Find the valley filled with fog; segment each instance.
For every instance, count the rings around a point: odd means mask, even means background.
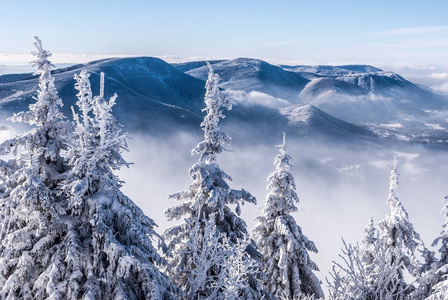
[[[322,271],[316,273],[323,282],[332,265],[332,260],[336,260],[342,246],[341,237],[348,242],[355,243],[361,239],[361,232],[367,224],[367,219],[372,216],[376,223],[390,212],[387,202],[390,172],[395,156],[398,162],[398,170],[400,174],[400,186],[398,195],[409,215],[410,220],[429,248],[441,230],[444,220],[440,213],[443,199],[448,193],[446,186],[448,179],[448,156],[445,149],[434,149],[420,145],[383,146],[373,145],[351,145],[308,139],[287,140],[289,152],[293,159],[293,171],[300,200],[298,206],[299,212],[293,214],[297,222],[302,228],[305,235],[316,243],[319,254],[311,255]],[[198,160],[198,156],[191,156],[190,151],[202,138],[199,128],[194,135],[183,132],[166,139],[160,139],[143,135],[134,135],[129,143],[131,149],[124,157],[135,164],[123,169],[118,174],[125,183],[122,190],[141,207],[147,215],[154,219],[159,226],[158,231],[163,232],[166,228],[177,223],[166,221],[163,211],[175,204],[175,200],[169,200],[168,195],[186,188],[191,182],[188,173],[189,168]],[[238,145],[235,141],[230,148],[231,151],[223,153],[218,160],[219,166],[234,179],[230,186],[235,189],[244,188],[257,198],[258,205],[245,204],[242,208],[242,215],[250,231],[254,225],[253,219],[261,213],[257,208],[265,201],[267,180],[268,175],[274,170],[273,160],[279,149],[275,145],[257,142],[257,137],[253,135],[254,144]],[[281,135],[279,135],[277,144],[281,144]]]

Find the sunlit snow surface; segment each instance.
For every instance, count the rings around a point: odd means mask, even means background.
[[[0,143],[6,140],[11,138],[15,135],[13,130],[10,127],[3,125],[0,123]]]

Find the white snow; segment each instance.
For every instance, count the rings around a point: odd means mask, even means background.
[[[379,125],[385,127],[390,128],[401,128],[404,126],[400,123],[391,123],[387,124],[381,124]]]
[[[436,130],[445,130],[445,128],[440,126],[440,124],[435,124],[425,123],[425,125],[432,128]]]

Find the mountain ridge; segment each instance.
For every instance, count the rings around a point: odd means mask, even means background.
[[[392,137],[390,124],[401,124],[394,128],[394,135],[403,134],[413,140],[422,141],[422,136],[429,136],[434,132],[438,141],[447,132],[448,124],[442,122],[448,107],[442,98],[413,84],[397,74],[366,65],[326,66],[275,66],[261,60],[246,58],[210,61],[214,70],[221,78],[221,86],[231,97],[233,92],[241,92],[233,111],[225,112],[228,117],[223,122],[238,134],[238,127],[231,124],[243,124],[258,134],[264,130],[277,134],[283,130],[289,131],[296,135],[322,134],[328,137],[333,135],[347,139],[350,135],[357,140],[361,135],[371,139],[382,136]],[[118,97],[114,112],[117,118],[130,131],[141,131],[153,134],[163,134],[180,130],[199,130],[199,125],[203,118],[205,79],[209,75],[205,60],[178,64],[169,64],[159,58],[145,57],[111,58],[70,66],[52,71],[56,87],[65,104],[64,113],[71,115],[70,108],[76,101],[73,76],[84,68],[90,73],[93,93],[99,92],[99,73],[104,71],[106,78],[106,98],[116,92]],[[4,116],[27,108],[37,88],[37,76],[30,74],[0,75],[0,114]],[[291,122],[302,118],[304,114],[313,114],[319,122]],[[414,132],[420,132],[421,136],[416,136]],[[266,97],[257,102],[258,97]],[[306,125],[311,130],[303,130]]]

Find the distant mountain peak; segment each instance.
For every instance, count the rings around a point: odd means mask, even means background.
[[[320,76],[338,76],[354,74],[361,74],[365,73],[368,74],[380,72],[384,71],[380,69],[369,65],[341,65],[337,66],[325,65],[319,65],[313,66],[299,65],[295,66],[281,65],[282,68],[289,71],[303,73],[311,73]]]
[[[287,117],[289,121],[289,125],[297,129],[301,133],[306,135],[315,134],[322,134],[331,136],[335,138],[341,137],[346,138],[353,136],[376,137],[374,133],[367,128],[362,126],[358,126],[344,121],[334,117],[328,114],[316,107],[308,104],[309,105],[296,105],[281,109],[280,113]]]

